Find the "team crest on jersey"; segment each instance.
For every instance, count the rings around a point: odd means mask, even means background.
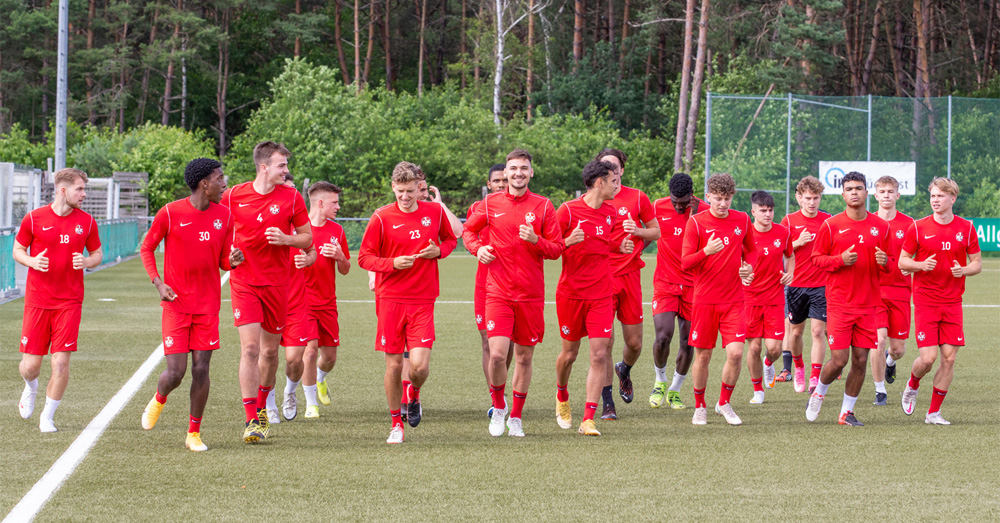
[[[25,335],[23,338],[22,336],[21,342],[22,346],[26,346],[28,342],[28,339]]]
[[[272,204],[269,209],[272,214],[278,214],[280,210],[279,206],[276,204]]]
[[[876,227],[872,227],[870,230],[870,234],[873,236],[878,236],[879,232],[879,229]]]
[[[780,239],[776,239],[774,242],[774,245],[775,247],[780,249],[781,245],[781,241]]]
[[[904,236],[904,232],[901,230],[897,230],[895,235],[898,239],[902,239]]]
[[[494,321],[491,320],[487,322],[487,330],[490,331],[494,330],[495,326],[495,325]]]
[[[534,222],[536,217],[534,213],[529,211],[525,215],[525,219],[526,223],[530,224]]]
[[[166,347],[172,347],[174,343],[174,341],[172,337],[169,336],[164,339],[164,343]]]
[[[618,214],[621,216],[625,216],[628,214],[628,210],[627,208],[623,206],[618,209]]]
[[[81,235],[83,234],[83,230],[82,226],[78,224],[75,228],[75,233],[79,235]]]
[[[564,325],[561,327],[561,331],[566,335],[569,335],[570,329],[568,328],[569,327]]]
[[[611,225],[612,223],[611,217],[607,215],[606,220],[607,225]]]
[[[741,235],[743,231],[738,227],[737,226],[734,230],[734,234],[737,236],[739,236]]]
[[[964,240],[963,239],[964,237],[962,232],[958,232],[956,235],[956,240],[960,242]]]
[[[213,225],[216,230],[221,230],[222,226],[222,223],[220,219],[215,219]]]
[[[421,223],[424,227],[429,227],[431,224],[431,220],[430,218],[426,216],[422,218]]]
[[[695,331],[693,331],[691,335],[691,339],[693,340],[697,340],[698,337],[698,333]]]
[[[239,320],[241,316],[241,313],[239,309],[235,309],[234,312],[234,318],[237,320]]]
[[[477,325],[482,324],[483,319],[482,315],[477,314],[475,320],[476,318],[476,321]]]
[[[337,237],[331,235],[329,243],[332,244],[336,245],[338,242],[338,241]]]
[[[918,333],[917,336],[918,341],[924,341],[926,337],[925,333],[922,331]]]

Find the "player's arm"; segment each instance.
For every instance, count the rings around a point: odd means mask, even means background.
[[[235,222],[230,215],[226,234],[225,232],[223,245],[220,253],[219,266],[222,270],[230,271],[234,269],[245,261],[245,259],[242,251],[234,246],[235,233],[234,235]]]
[[[486,225],[487,221],[487,216],[485,210],[485,202],[476,208],[474,212],[469,212],[462,233],[463,244],[470,254],[477,257],[479,251],[483,244],[480,240],[479,234]]]
[[[759,256],[754,237],[755,233],[755,230],[748,216],[746,227],[746,232],[743,236],[742,246],[743,250],[743,261],[752,267],[757,265]]]
[[[43,272],[48,272],[49,260],[45,255],[48,249],[44,249],[34,257],[30,256],[27,251],[29,249],[15,240],[13,248],[13,257],[16,262],[26,267]]]
[[[358,255],[359,266],[367,271],[376,272],[393,272],[396,268],[395,259],[390,257],[380,257],[380,247],[382,243],[382,224],[381,219],[378,215],[374,215],[367,226]],[[401,256],[400,258],[409,258],[409,265],[400,268],[409,268],[412,264],[416,256]]]
[[[442,208],[447,218],[447,220],[456,238],[462,236],[463,226],[461,221],[447,206],[443,201],[439,190],[433,186],[429,186],[427,190],[433,194],[432,201],[438,203]],[[441,258],[443,258],[447,255],[442,255]]]
[[[73,253],[72,264],[74,270],[90,269],[99,266],[103,260],[103,252],[99,236],[96,220],[91,217],[91,225],[89,234],[85,245],[88,255],[86,256],[79,252]]]
[[[708,256],[707,248],[700,248],[699,228],[697,222],[693,219],[689,220],[682,239],[681,260],[682,269],[686,271],[690,270],[702,264]],[[712,240],[718,240],[713,237]]]
[[[779,284],[784,286],[788,285],[792,282],[794,273],[796,259],[791,240],[790,230],[785,242],[785,248],[783,254],[784,266],[784,270],[780,272]]]
[[[156,215],[140,246],[140,256],[144,268],[153,285],[160,291],[161,299],[165,299],[164,294],[160,289],[163,284],[156,264],[155,255],[155,250],[164,238],[167,231],[167,220],[165,214],[165,208],[161,208]]]
[[[639,222],[643,227],[637,227],[630,234],[639,238],[648,244],[656,241],[660,237],[661,233],[655,214],[653,207],[648,197],[645,193],[641,193],[640,199]],[[629,219],[632,219],[630,214]]]
[[[969,263],[963,267],[956,261],[952,269],[952,273],[955,277],[968,276],[973,276],[979,274],[982,270],[982,259],[981,252],[977,252],[968,255]]]
[[[346,236],[342,230],[338,241],[339,245],[338,246],[342,256],[340,259],[335,257],[338,272],[342,275],[347,275],[351,268],[349,248]]]
[[[580,221],[574,226],[572,223],[572,214],[566,203],[563,203],[556,212],[556,221],[563,239],[565,248],[568,248],[585,240],[585,235],[583,231],[580,227]]]
[[[539,251],[543,259],[547,259],[554,260],[559,258],[565,249],[565,245],[557,219],[555,219],[555,209],[549,200],[545,202],[544,214],[541,233],[534,245]]]
[[[898,267],[904,276],[919,272],[929,271],[933,270],[936,265],[936,253],[929,256],[924,260],[919,262],[915,260],[915,255],[919,247],[918,234],[916,223],[910,225],[905,234],[904,240],[898,260]]]
[[[813,263],[818,267],[829,272],[833,272],[842,267],[847,266],[844,257],[844,253],[833,253],[833,244],[832,231],[829,222],[824,222],[814,240],[815,243],[813,247],[812,258]],[[853,252],[853,246],[847,250]]]

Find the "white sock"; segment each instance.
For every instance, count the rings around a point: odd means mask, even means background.
[[[874,382],[876,390],[877,393],[881,393],[886,394],[885,382],[883,381],[876,381],[878,382]]]
[[[318,367],[317,368],[317,383],[322,382],[324,381],[328,373],[328,372],[324,371]]]
[[[54,417],[55,412],[62,400],[55,400],[47,396],[46,397],[46,401],[42,412],[41,417],[50,421],[52,421]]]
[[[828,390],[829,384],[825,384],[820,380],[817,384],[815,391],[817,393],[824,396],[826,395]]]
[[[656,367],[654,364],[655,374],[656,376],[655,381],[659,383],[659,382],[663,382],[663,383],[667,382],[667,374],[666,367]]]
[[[678,374],[675,369],[670,387],[667,389],[670,391],[680,392],[681,387],[687,375],[682,375]]]
[[[294,393],[296,389],[300,382],[301,381],[292,381],[290,378],[286,377],[286,385],[284,390],[285,394],[290,394]]]
[[[845,393],[843,399],[841,411],[841,415],[848,412],[853,411],[855,404],[857,400],[857,397],[853,397],[849,396]]]
[[[26,380],[24,380],[26,384],[26,388],[28,388],[32,393],[36,393],[37,392],[38,384],[38,380],[37,378],[30,381]]]
[[[304,392],[307,406],[318,406],[317,391],[317,385],[303,385]]]
[[[275,400],[275,391],[273,387],[267,396],[266,407],[269,410],[278,411],[277,406]]]
[[[886,359],[886,364],[887,366],[891,366],[895,365],[895,361],[892,357],[891,355],[887,354]]]

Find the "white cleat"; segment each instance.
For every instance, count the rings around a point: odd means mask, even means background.
[[[759,391],[754,391],[753,396],[749,403],[755,405],[759,405],[764,403],[765,394],[763,390]]]
[[[394,425],[386,442],[388,444],[399,444],[403,443],[404,439],[404,430],[401,424],[397,424],[399,425]]]
[[[735,426],[741,425],[743,420],[734,412],[730,403],[726,403],[725,405],[720,405],[716,404],[715,409],[716,413],[724,417],[728,424]]]
[[[267,411],[268,422],[271,424],[277,424],[281,422],[281,419],[279,415],[277,410],[271,409],[266,409]]]
[[[912,389],[907,383],[907,385],[902,394],[901,405],[903,412],[907,415],[911,415],[914,411],[918,389]]]
[[[806,411],[806,419],[809,421],[814,421],[817,419],[823,403],[825,396],[815,392],[811,394]]]
[[[295,392],[293,392],[284,394],[284,400],[282,406],[282,413],[285,419],[289,421],[293,420],[297,415],[297,398]]]
[[[510,417],[507,421],[506,425],[508,429],[508,436],[515,437],[524,437],[525,435],[523,431],[521,418]]]
[[[53,420],[42,417],[39,424],[40,431],[43,433],[53,433],[58,431],[54,424]]]
[[[776,373],[772,362],[772,365],[764,366],[763,371],[763,382],[765,386],[770,389],[774,387],[776,377]]]
[[[925,424],[940,425],[950,425],[952,424],[941,416],[940,412],[935,412],[933,413],[928,413],[925,418]]]
[[[694,414],[692,420],[693,425],[707,425],[707,408],[703,407],[698,407],[700,408],[695,408]]]
[[[505,421],[507,410],[505,409],[501,410],[496,409],[495,408],[489,424],[489,432],[491,436],[498,437],[504,435],[505,425]]]
[[[36,392],[31,391],[29,386],[25,385],[24,391],[22,393],[18,407],[20,416],[24,419],[30,418],[33,412],[35,405]]]

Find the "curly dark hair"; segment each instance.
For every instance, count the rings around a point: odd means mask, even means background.
[[[196,190],[201,180],[209,176],[214,170],[222,167],[222,164],[216,160],[208,158],[196,158],[188,163],[185,169],[184,174],[185,183],[193,193]]]
[[[675,197],[680,198],[693,194],[693,182],[691,177],[687,174],[679,171],[672,176],[669,182],[669,190],[671,195]]]

